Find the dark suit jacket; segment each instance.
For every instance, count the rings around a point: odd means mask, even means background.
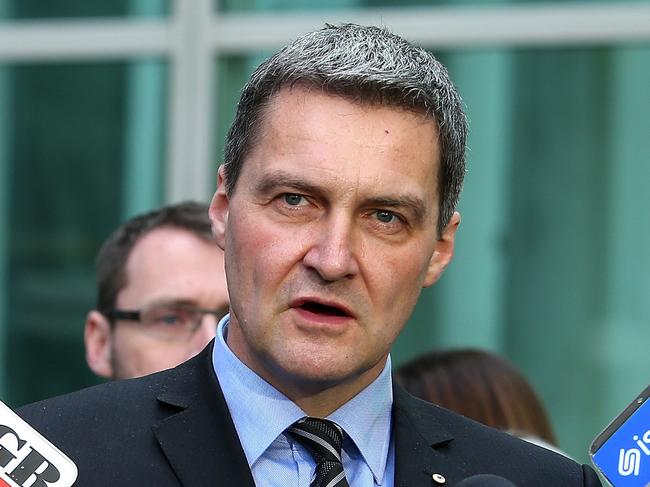
[[[86,487],[102,486],[253,487],[254,483],[224,398],[212,368],[210,345],[198,356],[173,369],[138,379],[112,382],[23,407],[17,412],[75,462],[80,472],[75,485]],[[414,398],[396,386],[394,396],[393,429],[395,444],[395,487],[433,487],[432,473],[442,474],[450,486],[471,475],[490,473],[506,477],[521,487],[599,486],[599,482],[593,470],[563,457]]]

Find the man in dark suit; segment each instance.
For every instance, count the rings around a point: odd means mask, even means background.
[[[599,486],[592,469],[413,398],[392,384],[389,349],[408,319],[422,288],[434,284],[452,258],[459,215],[455,211],[465,169],[466,122],[460,98],[443,68],[430,54],[379,28],[345,25],[330,26],[302,37],[261,65],[244,88],[228,141],[209,215],[218,244],[224,250],[231,313],[220,322],[214,342],[195,358],[171,370],[131,381],[119,381],[26,407],[20,413],[79,465],[79,485],[372,487],[451,485],[471,476],[492,473],[521,486]]]

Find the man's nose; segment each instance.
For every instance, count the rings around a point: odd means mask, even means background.
[[[342,279],[351,278],[359,272],[359,265],[357,257],[356,241],[353,224],[348,219],[329,217],[317,230],[303,259],[304,265],[315,271],[324,281],[336,281]]]

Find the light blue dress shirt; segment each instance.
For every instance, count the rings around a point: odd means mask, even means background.
[[[213,365],[254,479],[258,487],[308,487],[314,476],[315,463],[310,454],[298,443],[283,433],[286,428],[306,415],[298,406],[241,362],[228,347],[225,340],[229,318],[227,314],[219,324],[213,352]],[[373,486],[394,487],[394,447],[391,438],[392,385],[390,356],[384,368],[377,379],[346,404],[327,417],[342,427],[346,433],[342,455],[346,476],[351,487],[366,487]]]

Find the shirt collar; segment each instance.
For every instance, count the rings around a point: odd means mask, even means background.
[[[225,340],[229,318],[228,314],[219,322],[213,352],[213,365],[249,465],[253,465],[271,444],[285,429],[296,421],[305,416],[304,412],[283,394],[272,386],[244,364],[228,347]]]
[[[393,397],[392,393],[391,360],[389,356],[383,370],[375,380],[353,398],[327,417],[341,426],[356,446],[373,474],[376,484],[382,484],[391,440],[391,418]]]
[[[296,404],[246,366],[228,347],[225,340],[229,318],[227,314],[218,325],[212,359],[214,368],[249,465],[253,466],[271,444],[289,426],[306,415]],[[382,483],[389,451],[391,432],[392,390],[391,361],[389,356],[385,366],[379,377],[353,398],[330,415],[329,419],[339,424],[354,443],[378,483]]]

